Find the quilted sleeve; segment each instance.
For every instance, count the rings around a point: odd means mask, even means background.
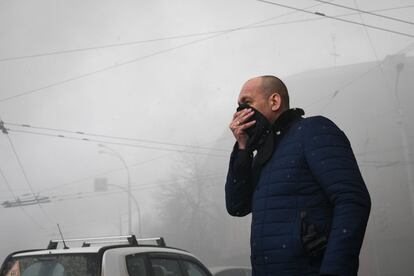
[[[307,118],[305,141],[305,155],[309,166],[314,176],[334,208],[331,230],[320,271],[321,274],[331,274],[341,276],[357,275],[359,263],[359,255],[362,244],[371,207],[371,202],[369,194],[359,169],[349,141],[343,132],[330,120],[321,116]]]
[[[252,155],[244,150],[238,150],[236,144],[231,155],[225,188],[226,207],[229,214],[233,216],[245,216],[251,212],[251,205],[253,190],[253,186],[251,182],[251,173]]]

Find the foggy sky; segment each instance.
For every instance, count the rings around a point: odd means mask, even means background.
[[[119,158],[99,152],[98,142],[58,138],[59,134],[81,139],[85,138],[131,144],[138,146],[106,144],[122,156],[130,167],[133,188],[148,187],[133,192],[149,224],[154,210],[154,194],[163,182],[167,183],[176,163],[188,154],[203,160],[210,158],[225,168],[231,144],[218,145],[216,141],[226,135],[232,140],[227,125],[235,109],[239,89],[246,80],[254,76],[272,74],[288,80],[293,106],[308,106],[307,115],[322,114],[337,120],[350,134],[351,141],[358,149],[363,147],[365,135],[352,129],[363,129],[358,119],[349,116],[356,95],[342,94],[330,102],[311,104],[321,98],[329,96],[332,90],[324,90],[323,80],[317,85],[321,90],[308,91],[306,83],[294,85],[295,75],[306,76],[306,72],[370,62],[374,64],[412,44],[412,38],[290,10],[253,0],[205,1],[79,1],[22,1],[0,0],[0,117],[4,122],[127,138],[143,139],[148,142],[127,141],[37,129],[7,126],[14,129],[39,132],[44,135],[13,132],[9,134],[28,179],[27,183],[6,135],[0,137],[0,167],[15,195],[20,196],[33,192],[51,196],[59,196],[93,192],[93,178],[106,176],[109,183],[126,186],[126,173]],[[118,218],[121,214],[124,231],[126,226],[126,196],[121,191],[111,196],[57,202],[24,208],[40,227],[34,223],[18,208],[1,208],[2,228],[0,242],[5,245],[0,256],[24,247],[41,246],[57,232],[55,223],[59,222],[70,235],[111,234],[120,230]],[[365,15],[354,15],[341,18],[414,35],[414,26]],[[410,1],[344,1],[335,3],[370,11],[414,4]],[[414,22],[413,7],[379,12],[378,13]],[[353,12],[326,5],[320,5],[308,9],[334,16]],[[315,1],[273,1],[300,8],[305,8],[319,4]],[[367,87],[366,99],[377,100],[377,105],[386,106],[390,98],[380,97]],[[13,199],[4,179],[0,178],[0,201]],[[383,114],[366,101],[359,108],[367,108],[373,117]],[[13,244],[9,239],[17,233],[24,235],[31,229],[32,237],[26,235]],[[166,145],[161,143],[181,144],[188,147]],[[277,24],[308,19],[302,22]],[[338,87],[347,83],[346,77]],[[197,147],[215,148],[211,151]]]

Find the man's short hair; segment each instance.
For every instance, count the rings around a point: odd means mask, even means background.
[[[278,78],[274,76],[268,75],[264,75],[266,76],[261,76],[262,82],[263,90],[266,96],[269,96],[274,93],[278,93],[281,96],[282,100],[282,107],[288,109],[290,108],[288,90],[286,86],[283,82],[283,81]]]

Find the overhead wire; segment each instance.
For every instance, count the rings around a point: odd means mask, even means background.
[[[308,19],[294,20],[285,22],[265,24],[245,27],[241,28],[230,28],[218,30],[201,32],[179,35],[175,35],[156,38],[148,39],[138,40],[127,42],[107,44],[95,46],[53,51],[49,52],[45,52],[36,54],[31,54],[18,56],[6,57],[0,58],[0,63],[2,62],[26,59],[58,55],[81,52],[103,49],[131,46],[148,43],[186,38],[209,35],[210,34],[214,34],[241,30],[247,30],[252,29],[269,27],[279,25],[296,23],[314,21],[318,20],[322,20],[325,18],[310,18]],[[369,13],[386,11],[410,8],[414,8],[414,5],[403,5],[405,6],[400,6],[388,8],[376,9],[365,12]],[[347,13],[343,14],[335,15],[335,17],[342,17],[351,16],[359,13]]]
[[[43,231],[47,231],[39,222],[35,220],[33,216],[32,216],[26,211],[24,207],[20,205],[19,208],[23,213],[26,217],[28,217],[30,221],[40,229]],[[0,169],[0,175],[1,175],[8,190],[12,196],[15,201],[18,201],[19,199],[16,195],[11,187],[11,186],[1,168]]]
[[[11,146],[12,150],[21,170],[26,181],[26,183],[29,187],[33,198],[36,198],[36,193],[35,195],[34,190],[28,178],[23,166],[12,141],[7,132],[5,132],[5,134]],[[23,206],[19,206],[23,213],[38,227],[44,231],[48,231],[39,223],[25,210]],[[12,195],[15,201],[18,201],[18,198],[11,188],[11,186],[9,183],[2,170],[0,168],[0,172],[4,181],[5,181],[7,187],[9,191]],[[50,220],[50,218],[46,212],[44,210],[38,201],[37,200],[37,204],[43,214],[46,218]],[[0,116],[0,121],[3,122],[1,118]]]
[[[27,124],[21,124],[6,122],[4,122],[5,125],[16,126],[26,128],[30,128],[34,129],[45,130],[64,133],[68,133],[72,134],[89,136],[96,137],[111,139],[120,140],[140,142],[145,143],[162,145],[173,146],[188,148],[207,150],[223,152],[227,152],[229,150],[216,148],[201,146],[186,144],[173,143],[153,140],[147,139],[133,138],[129,137],[113,136],[109,135],[92,133],[83,131],[75,131],[57,128],[44,127],[38,126],[34,126]]]
[[[196,149],[215,150],[225,152],[229,151],[224,149],[219,149],[208,147],[204,147],[189,145],[170,143],[166,143],[157,141],[142,139],[130,138],[115,136],[104,135],[89,133],[81,131],[72,131],[60,129],[41,127],[36,127],[25,124],[17,124],[4,122],[5,125],[15,126],[19,126],[31,128],[61,132],[68,133],[83,135],[95,136],[114,139],[127,140],[142,142],[154,143],[159,144],[176,146],[185,147],[191,147]],[[124,170],[124,167],[119,169],[113,170],[107,172],[101,173],[92,177],[89,177],[56,186],[54,187],[60,187],[72,185],[86,181],[102,175],[104,175]],[[141,165],[165,157],[171,154],[164,154],[162,156],[139,162],[128,166],[129,168],[135,166]],[[41,191],[53,189],[55,188],[48,188]],[[55,135],[60,138],[64,138],[60,135]]]
[[[414,25],[414,22],[409,21],[397,18],[384,15],[378,14],[368,11],[359,9],[359,7],[355,8],[331,2],[319,0],[314,0],[314,1],[342,8],[359,12],[360,13],[364,13],[373,16],[384,18],[390,20],[408,24],[413,25]]]
[[[296,13],[297,11],[285,13],[284,14],[262,20],[233,29],[229,31],[223,32],[218,33],[207,37],[195,40],[172,47],[157,51],[148,55],[143,56],[130,60],[124,62],[120,62],[113,65],[109,66],[96,70],[83,74],[52,83],[38,88],[33,89],[11,96],[5,97],[0,99],[0,103],[6,101],[31,94],[64,84],[77,80],[85,78],[96,74],[104,72],[140,61],[144,60],[148,58],[172,51],[178,49],[189,46],[194,44],[212,39],[226,34],[245,29],[245,28],[257,25],[261,23],[269,21],[289,15]],[[315,7],[324,4],[321,3],[304,8],[306,9]]]
[[[0,99],[0,102],[4,102],[10,100],[23,96],[38,92],[54,87],[91,76],[100,73],[143,60],[155,56],[168,52],[181,48],[217,37],[223,35],[234,32],[251,28],[255,28],[255,26],[263,22],[269,21],[278,18],[295,13],[291,12],[267,19],[263,20],[250,24],[241,27],[229,29],[226,31],[217,31],[217,34],[210,36],[209,37],[191,41],[174,47],[155,52],[151,54],[143,56],[130,60],[105,67],[100,69],[76,76],[59,81],[43,86],[6,97]],[[335,19],[355,24],[362,25],[362,24],[352,21],[344,20],[337,17],[329,16],[319,13],[310,12],[305,10],[322,4],[315,5],[307,7],[304,9],[297,8],[279,4],[273,2],[257,0],[258,1],[281,6],[293,9],[297,12],[298,11],[306,12],[314,15],[316,14],[328,18]],[[295,23],[309,21],[318,20],[316,19],[300,20],[293,21],[290,23]],[[387,32],[387,29],[377,27],[368,25],[367,26],[382,30]],[[276,23],[271,25],[279,25],[287,24],[289,23]],[[264,25],[261,27],[266,27],[270,25]],[[404,34],[413,37],[413,36],[408,34]],[[387,10],[386,8],[381,10]],[[389,31],[394,32],[395,31],[388,30]]]
[[[367,70],[353,78],[348,81],[340,87],[334,90],[333,92],[326,96],[323,96],[313,102],[309,104],[304,106],[304,108],[308,108],[315,105],[320,103],[331,99],[335,97],[342,91],[349,87],[357,81],[361,79],[376,69],[380,66],[382,66],[385,61],[386,60],[383,60],[371,67]],[[414,50],[414,43],[411,43],[399,51],[395,53],[394,54],[394,55],[398,55],[406,53],[410,51]]]
[[[233,30],[235,30],[234,28]]]
[[[176,183],[185,183],[190,182],[195,180],[199,181],[203,181],[218,178],[216,177],[221,177],[225,174],[221,172],[216,172],[212,173],[206,174],[196,177],[193,177],[185,179],[176,180],[158,181],[154,184],[153,183],[149,184],[135,184],[131,185],[131,191],[135,191],[155,188]],[[61,201],[69,199],[83,198],[96,197],[121,193],[125,193],[125,191],[121,189],[109,189],[108,191],[96,192],[98,191],[88,192],[81,192],[66,194],[43,194],[43,196],[47,196],[52,201],[50,202],[57,201]]]
[[[186,38],[197,36],[203,36],[211,34],[216,34],[234,32],[234,31],[247,29],[252,27],[263,22],[266,22],[295,13],[291,12],[289,13],[275,16],[249,24],[244,26],[233,28],[229,28],[220,30],[200,32],[180,35],[176,35],[157,38],[140,40],[132,41],[131,42],[115,43],[103,45],[64,50],[48,52],[36,54],[32,54],[20,56],[0,58],[0,62],[31,58],[53,55],[65,54],[70,53],[86,51],[101,49],[117,47],[136,45],[138,44],[156,42],[160,41],[177,39]],[[323,4],[319,3],[305,8],[305,9],[315,7]]]
[[[17,197],[14,192],[11,188],[11,187],[1,168],[0,169],[0,173],[8,190],[15,200],[17,200]]]
[[[368,40],[369,44],[370,47],[373,53],[377,66],[383,77],[382,80],[384,81],[385,85],[388,89],[389,90],[391,90],[390,84],[388,82],[383,69],[382,64],[379,58],[373,42],[370,35],[368,28],[365,26],[363,28]],[[362,24],[366,25],[364,19],[362,15],[362,11],[360,10],[356,1],[357,0],[353,0],[356,8],[351,10],[354,10],[358,11],[358,15]],[[330,99],[320,111],[322,114],[326,110],[335,98],[339,93],[337,91]],[[321,2],[322,1],[320,1],[316,0],[314,1]]]
[[[213,179],[220,177],[221,178],[225,174],[221,172],[219,173],[215,172],[200,176],[197,178],[193,177],[188,179],[161,181],[159,181],[155,184],[138,184],[132,185],[131,191],[135,191],[156,188],[177,183],[185,183],[190,182],[195,180],[202,181]],[[82,198],[97,197],[115,194],[121,193],[125,193],[125,191],[118,189],[111,189],[107,191],[98,192],[92,191],[94,192],[81,192],[68,194],[44,195],[53,200],[60,201],[71,199]]]
[[[174,152],[191,154],[198,155],[212,156],[214,157],[227,158],[227,155],[221,155],[204,152],[200,152],[185,150],[180,149],[166,148],[151,146],[142,145],[126,143],[101,140],[86,138],[82,138],[52,134],[43,133],[39,132],[22,130],[14,129],[7,128],[8,131],[18,133],[23,133],[36,135],[52,137],[64,139],[74,140],[88,142],[92,142],[106,144],[125,146],[139,148],[154,150]]]
[[[382,31],[399,35],[407,37],[414,38],[414,35],[412,34],[407,33],[393,30],[380,27],[372,25],[364,24],[350,20],[348,20],[332,16],[330,16],[320,12],[313,12],[303,9],[292,6],[281,4],[277,2],[275,2],[264,0],[256,0],[256,1],[273,5],[281,7],[288,9],[294,10],[310,14],[318,16],[323,16],[323,17],[335,20],[340,21],[351,24],[363,26],[374,29]]]
[[[19,166],[26,183],[28,186],[33,197],[33,198],[37,198],[36,192],[35,191],[28,177],[20,158],[14,145],[13,142],[9,136],[10,135],[6,135],[10,144],[15,157],[17,162]],[[43,214],[49,221],[53,223],[53,221],[50,216],[46,213],[44,209],[38,200],[36,200],[37,204],[39,208]]]

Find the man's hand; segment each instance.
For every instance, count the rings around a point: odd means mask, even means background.
[[[247,122],[250,117],[254,114],[254,112],[251,108],[247,108],[237,112],[233,115],[233,119],[230,124],[229,127],[232,132],[238,143],[239,149],[245,149],[248,137],[247,133],[244,131],[248,128],[254,125],[256,122],[255,120],[248,122]]]

